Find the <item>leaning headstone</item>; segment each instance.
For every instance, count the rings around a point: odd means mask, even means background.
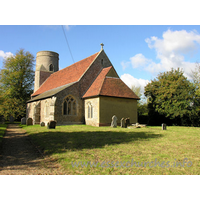
[[[130,124],[130,120],[129,116],[126,120],[127,126],[131,125]]]
[[[125,128],[125,122],[123,117],[120,121],[121,121],[121,128]]]
[[[14,117],[12,116],[10,116],[10,123],[14,123]]]
[[[162,125],[162,130],[166,130],[166,124],[164,122]]]
[[[46,123],[42,122],[40,124],[41,127],[45,126],[45,124]]]
[[[29,125],[33,125],[33,119],[32,118],[28,118],[26,122],[27,127]]]
[[[128,118],[126,118],[125,121],[125,128],[127,128],[128,124]]]
[[[117,117],[114,115],[112,118],[111,127],[116,128],[117,126]]]
[[[21,123],[22,125],[26,125],[26,118],[24,117],[22,118],[21,119]]]
[[[54,120],[52,120],[47,123],[47,128],[50,129],[55,129],[56,125],[56,121]]]

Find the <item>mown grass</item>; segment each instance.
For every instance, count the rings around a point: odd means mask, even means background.
[[[0,147],[2,142],[7,126],[7,124],[0,124]]]
[[[167,131],[162,131],[160,127],[154,127],[123,129],[119,127],[115,128],[107,127],[95,127],[84,125],[58,126],[54,129],[48,129],[45,127],[40,127],[39,125],[32,126],[22,126],[31,137],[35,144],[36,143],[46,156],[52,157],[52,160],[56,160],[57,163],[62,166],[62,172],[65,174],[200,174],[200,128],[188,127],[167,127]],[[97,163],[97,167],[92,166],[82,167],[80,163],[78,167],[71,165],[75,163],[82,162],[88,163],[86,162]],[[184,167],[183,165],[183,161],[185,161]],[[147,161],[146,165],[143,164]]]

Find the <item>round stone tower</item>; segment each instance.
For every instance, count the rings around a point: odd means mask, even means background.
[[[55,72],[59,70],[58,62],[59,58],[59,54],[55,52],[49,51],[41,51],[37,53],[36,60],[36,70],[48,71]]]
[[[41,51],[37,53],[36,60],[36,66],[35,77],[34,92],[37,91],[44,81],[53,73],[57,71],[59,71],[59,54],[55,52],[49,51]]]

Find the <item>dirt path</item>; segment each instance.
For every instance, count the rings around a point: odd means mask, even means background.
[[[15,124],[9,124],[5,135],[3,141],[3,143],[0,156],[0,175],[28,175],[35,174],[33,175],[54,174],[61,174],[59,171],[59,166],[54,164],[56,163],[50,158],[43,158],[32,144],[28,135],[26,134],[25,134],[24,130],[17,125]]]

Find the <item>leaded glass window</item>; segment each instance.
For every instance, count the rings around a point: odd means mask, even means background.
[[[76,101],[74,97],[70,96],[67,96],[69,97],[65,98],[63,105],[63,114],[66,115],[76,115]]]

